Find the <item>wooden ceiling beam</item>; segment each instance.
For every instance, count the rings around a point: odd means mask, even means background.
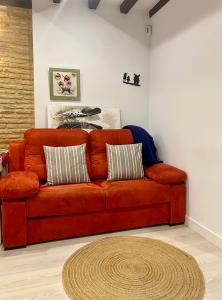
[[[170,0],[160,0],[149,12],[149,16],[150,18],[158,12],[161,8],[167,4]]]
[[[0,0],[0,5],[7,6],[12,6],[24,8],[32,8],[32,1],[30,0]]]
[[[120,12],[124,14],[127,14],[136,3],[138,0],[124,0],[120,6]]]
[[[100,0],[88,0],[88,8],[91,9],[97,9],[98,6],[100,2]]]

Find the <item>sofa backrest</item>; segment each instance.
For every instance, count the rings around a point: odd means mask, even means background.
[[[10,171],[20,171],[25,170],[37,173],[41,182],[45,182],[47,178],[45,156],[44,157],[43,145],[54,146],[66,146],[79,145],[85,143],[87,144],[87,150],[86,155],[88,171],[91,179],[106,179],[108,175],[108,170],[106,148],[106,143],[115,145],[128,144],[133,143],[133,137],[130,130],[126,129],[98,130],[92,130],[89,134],[85,131],[80,129],[29,129],[24,134],[24,141],[17,141],[11,142],[9,151],[10,155]]]
[[[94,130],[89,133],[90,141],[90,149],[91,171],[91,179],[106,179],[108,175],[108,169],[106,149],[106,143],[114,145],[129,144],[133,144],[133,137],[130,130],[126,129],[113,129],[109,130]]]
[[[47,177],[46,169],[46,165],[43,147],[44,145],[57,147],[55,146],[73,146],[83,144],[87,145],[86,155],[87,165],[90,174],[89,149],[89,135],[86,131],[79,129],[28,129],[24,134],[25,149],[25,153],[24,170],[36,172],[41,182],[46,181]]]

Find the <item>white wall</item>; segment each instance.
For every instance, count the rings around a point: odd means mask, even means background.
[[[81,103],[94,105],[117,106],[121,108],[123,125],[129,123],[138,124],[147,128],[149,119],[149,128],[157,143],[161,157],[166,161],[187,171],[189,177],[188,186],[188,218],[206,233],[211,233],[218,238],[222,237],[222,224],[221,220],[222,204],[222,124],[221,120],[222,100],[222,41],[221,37],[222,27],[222,0],[172,0],[157,14],[152,18],[153,28],[150,56],[147,37],[144,32],[144,26],[147,22],[146,13],[133,10],[129,15],[120,15],[118,7],[109,4],[113,1],[102,1],[96,12],[88,10],[86,0],[63,0],[63,5],[55,6],[44,0],[33,0],[34,67],[35,85],[36,127],[46,127],[46,107],[49,102],[48,67],[60,67],[81,68]],[[121,77],[124,71],[142,73],[142,88],[136,88],[122,84]]]
[[[189,189],[188,200],[188,215],[192,224],[204,232],[213,235],[218,238],[222,238],[222,61],[221,57],[222,53],[222,0],[171,0],[153,19],[153,34],[151,42],[149,102],[149,127],[157,142],[161,157],[166,161],[187,171],[189,178],[188,185]]]
[[[148,51],[148,38],[145,33],[145,25],[147,21],[146,11],[134,11],[127,15],[121,15],[119,11],[119,7],[112,5],[112,1],[102,1],[97,10],[93,11],[88,9],[86,0],[63,0],[61,5],[54,5],[47,0],[33,0],[33,27],[34,61],[35,103],[35,109],[36,127],[44,127],[47,125],[46,108],[49,102],[48,71],[49,67],[79,68],[81,72],[81,102],[75,102],[73,103],[121,107],[122,124],[138,124],[147,128],[148,124],[148,74],[149,70]],[[142,86],[140,88],[122,84],[122,76],[125,71],[132,73],[140,73]]]

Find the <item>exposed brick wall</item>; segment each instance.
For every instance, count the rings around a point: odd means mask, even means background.
[[[30,9],[17,8],[13,7],[0,6],[0,149],[7,149],[10,141],[22,138],[23,133],[26,129],[34,126],[34,117],[33,74],[33,58],[32,35],[32,14]]]

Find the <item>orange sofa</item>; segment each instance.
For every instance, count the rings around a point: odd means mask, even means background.
[[[176,224],[183,223],[185,219],[185,207],[186,189],[185,185],[186,175],[183,171],[163,163],[158,164],[145,168],[146,179],[107,182],[107,167],[106,144],[128,144],[133,143],[133,137],[129,129],[105,130],[96,130],[89,133],[80,129],[31,129],[24,132],[24,141],[15,141],[10,144],[10,171],[8,175],[0,180],[0,190],[2,221],[2,231],[3,245],[5,249],[25,246],[29,244],[99,233],[160,224]],[[79,145],[84,143],[87,145],[86,157],[88,171],[91,179],[90,183],[50,186],[46,185],[46,166],[43,149],[43,145],[56,146],[64,146]]]

